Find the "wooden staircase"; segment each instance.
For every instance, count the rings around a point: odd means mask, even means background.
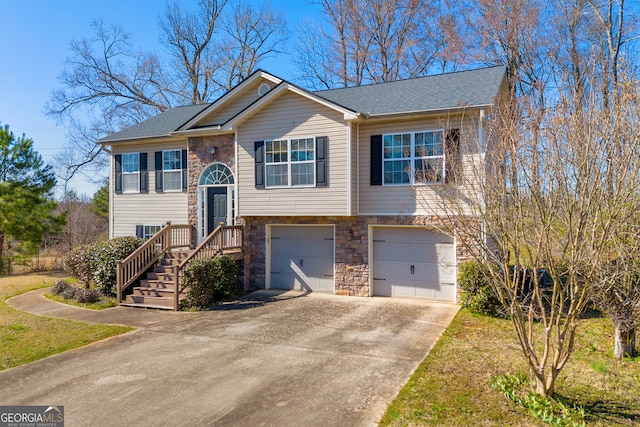
[[[242,259],[243,226],[219,226],[212,232],[194,249],[192,245],[192,227],[188,225],[175,225],[167,224],[125,259],[117,263],[116,277],[117,289],[117,300],[120,305],[178,310],[181,301],[185,296],[182,280],[186,266],[190,260],[209,259],[225,254],[232,255],[237,261]],[[133,288],[133,292],[123,300],[127,288],[134,285],[138,279],[146,273],[146,277],[140,281],[140,285]],[[152,267],[153,271],[148,272]]]
[[[178,266],[193,253],[193,250],[181,249],[174,249],[165,253],[159,264],[155,266],[154,270],[147,273],[145,279],[140,280],[140,285],[133,288],[132,294],[126,296],[126,300],[121,305],[135,307],[163,309],[174,309],[176,287],[175,276]],[[177,297],[180,302],[186,294],[182,293]]]

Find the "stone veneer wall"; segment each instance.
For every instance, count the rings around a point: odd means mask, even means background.
[[[234,134],[211,136],[192,138],[188,138],[188,217],[189,223],[193,228],[193,241],[197,242],[198,223],[197,225],[198,209],[197,203],[198,201],[197,189],[198,191],[198,181],[203,170],[211,163],[217,162],[226,164],[236,176],[235,155],[235,141]],[[216,150],[215,154],[211,154],[211,147],[215,146]]]
[[[412,225],[433,226],[442,224],[437,217],[405,216],[360,216],[356,217],[244,217],[245,229],[244,239],[245,263],[245,290],[252,290],[265,288],[266,248],[266,225],[271,224],[275,225],[302,224],[316,225],[320,224],[335,225],[335,282],[336,294],[355,296],[369,296],[369,288],[368,230],[370,225]],[[459,241],[456,248],[456,255],[458,263],[470,259],[469,255]]]

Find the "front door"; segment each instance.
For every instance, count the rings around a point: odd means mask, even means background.
[[[216,227],[222,223],[222,225],[227,225],[227,187],[207,187],[207,235],[211,233]]]

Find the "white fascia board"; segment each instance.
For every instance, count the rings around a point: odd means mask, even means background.
[[[189,129],[177,131],[171,133],[172,136],[202,136],[213,135],[221,133],[221,128],[220,124],[215,126],[210,126],[201,128]]]

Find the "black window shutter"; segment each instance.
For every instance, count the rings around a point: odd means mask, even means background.
[[[140,193],[148,193],[148,172],[147,157],[147,153],[140,153],[139,156],[140,183]]]
[[[182,150],[181,157],[182,155],[182,190],[183,192],[187,191],[188,185],[187,164],[187,150],[185,149],[186,150]]]
[[[155,154],[155,192],[163,192],[163,177],[162,173],[163,165],[163,155],[162,151],[156,151]]]
[[[142,225],[136,225],[136,236],[140,238],[143,238],[144,236],[144,226]]]
[[[370,164],[370,185],[382,185],[382,165],[383,161],[382,154],[383,154],[382,147],[382,135],[372,135],[370,138],[371,147]]]
[[[121,194],[122,192],[122,154],[118,154],[114,156],[115,160],[115,193],[117,194]]]
[[[264,189],[265,187],[264,178],[265,180],[265,172],[264,145],[264,141],[258,141],[254,143],[255,147],[255,188],[260,189]]]
[[[445,182],[454,184],[458,182],[459,176],[461,172],[460,145],[460,129],[451,129],[446,131],[445,142]]]
[[[316,137],[316,186],[327,186],[328,182],[326,174],[327,170],[327,150],[328,138],[325,136],[321,137]]]

